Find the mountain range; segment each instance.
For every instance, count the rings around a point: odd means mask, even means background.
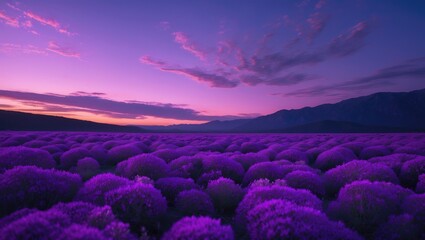
[[[201,124],[183,124],[164,126],[122,126],[51,116],[0,110],[0,130],[60,131],[91,131],[114,132],[174,132],[178,133],[189,132],[214,132],[237,133],[320,133],[324,132],[337,133],[386,132],[425,132],[425,89],[408,92],[390,92],[376,93],[371,95],[344,100],[333,104],[325,104],[314,107],[307,107],[299,109],[281,110],[271,114],[251,119],[241,119],[225,121],[213,121]]]
[[[412,132],[425,130],[425,89],[408,92],[390,92],[376,93],[371,95],[344,100],[340,102],[332,104],[325,104],[314,107],[307,107],[299,109],[287,110],[281,110],[269,115],[262,116],[252,119],[244,119],[224,121],[214,121],[202,124],[188,124],[174,125],[152,128],[156,131],[187,132],[247,132],[251,133],[260,132]],[[142,126],[147,129],[152,130],[150,126]]]

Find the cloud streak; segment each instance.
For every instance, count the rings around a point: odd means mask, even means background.
[[[15,18],[9,16],[5,13],[1,11],[0,12],[0,21],[7,25],[18,28],[19,26],[19,21]]]
[[[153,66],[159,70],[185,76],[200,83],[207,83],[210,87],[223,88],[233,88],[243,84],[250,86],[264,85],[273,86],[284,86],[295,85],[316,78],[311,74],[298,71],[308,66],[318,64],[333,58],[340,58],[349,56],[360,50],[365,44],[365,39],[370,31],[369,22],[363,21],[358,23],[343,33],[330,40],[327,44],[312,48],[311,43],[325,28],[329,20],[330,16],[317,11],[325,5],[327,1],[319,1],[316,5],[314,12],[301,24],[294,22],[287,16],[281,17],[272,24],[267,25],[268,31],[254,44],[244,45],[232,40],[221,39],[217,42],[216,51],[203,52],[184,32],[173,32],[174,41],[180,44],[182,48],[203,61],[202,66],[186,67],[160,60],[156,60],[149,56],[143,56],[139,59],[141,63]],[[282,44],[279,49],[269,47],[269,43],[276,40],[281,26],[297,26],[298,35],[297,40],[294,44],[304,38],[310,43],[305,49],[289,48]]]
[[[182,32],[175,32],[173,33],[174,39],[174,41],[180,44],[182,48],[183,49],[189,52],[200,59],[201,60],[205,60],[206,58],[206,53],[200,50],[186,34]]]
[[[205,115],[195,110],[178,106],[173,104],[151,103],[147,103],[136,101],[118,101],[107,99],[102,95],[90,93],[80,92],[76,94],[65,95],[53,94],[42,94],[38,93],[4,90],[0,90],[0,98],[12,99],[22,102],[27,102],[29,101],[52,111],[56,104],[62,108],[66,108],[74,110],[89,112],[95,114],[100,114],[112,117],[141,118],[148,116],[160,118],[183,120],[195,120],[199,121],[222,120],[226,120],[238,118],[242,116],[217,116]],[[59,111],[62,109],[57,109],[55,110]]]
[[[328,51],[331,55],[338,57],[344,57],[349,55],[357,51],[365,45],[364,41],[365,37],[369,34],[370,28],[369,24],[365,20],[355,25],[348,32],[344,33],[333,39],[333,40],[329,46]]]
[[[201,69],[191,68],[184,68],[177,66],[172,66],[168,64],[163,61],[155,60],[148,56],[144,56],[140,58],[140,62],[144,64],[152,65],[156,67],[162,71],[167,72],[175,73],[177,74],[186,76],[196,81],[201,82],[207,83],[210,87],[227,88],[232,88],[237,86],[238,82],[229,79],[224,76],[217,74],[207,72]]]
[[[399,64],[380,69],[371,75],[348,81],[337,84],[317,86],[303,89],[287,93],[286,96],[296,96],[305,97],[312,96],[329,95],[333,94],[337,91],[341,91],[345,92],[348,91],[369,89],[375,87],[380,87],[392,84],[396,81],[410,81],[425,78],[425,57],[411,59]]]
[[[30,11],[24,11],[23,14],[27,17],[36,21],[42,24],[43,25],[49,26],[53,28],[60,33],[65,34],[69,36],[74,35],[70,32],[60,24],[57,20],[51,19],[46,18],[39,15]]]
[[[65,57],[77,58],[80,59],[81,55],[80,53],[67,47],[64,47],[59,45],[55,42],[52,41],[48,43],[48,45],[47,50],[54,53],[58,54]]]
[[[3,43],[1,44],[0,45],[0,52],[5,53],[17,53],[28,54],[43,55],[47,55],[47,52],[43,49],[41,49],[35,46],[31,45],[24,45],[9,43]]]

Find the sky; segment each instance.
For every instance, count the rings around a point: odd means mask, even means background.
[[[110,0],[64,0],[16,1],[0,0],[0,109],[62,116],[93,121],[125,125],[163,125],[256,117],[284,109],[295,109],[340,101],[377,92],[399,92],[425,88],[425,0],[390,0],[386,1],[372,0],[245,0],[241,1],[215,0],[178,1]]]

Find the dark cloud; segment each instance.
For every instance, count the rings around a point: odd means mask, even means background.
[[[230,79],[220,74],[211,73],[199,68],[183,68],[179,66],[172,66],[163,61],[156,60],[148,56],[144,56],[139,59],[141,63],[152,65],[156,67],[162,71],[175,73],[186,76],[199,82],[203,82],[207,83],[210,87],[227,88],[232,88],[237,86],[238,82]]]
[[[239,69],[251,71],[261,75],[270,76],[276,75],[289,68],[302,65],[308,64],[312,64],[320,62],[324,60],[324,55],[320,53],[310,53],[304,52],[293,55],[284,54],[283,52],[279,52],[264,56],[253,56],[246,64],[239,67]]]
[[[332,85],[318,86],[303,89],[284,94],[287,96],[315,96],[332,94],[335,91],[345,91],[364,90],[376,87],[380,87],[390,85],[395,83],[395,81],[406,81],[404,82],[425,78],[425,56],[420,58],[417,58],[408,60],[403,63],[380,69],[371,75],[341,83]]]
[[[226,120],[240,118],[240,116],[214,116],[204,115],[199,112],[189,108],[185,108],[170,104],[150,104],[139,102],[115,101],[98,96],[88,95],[69,95],[43,94],[35,93],[4,90],[0,90],[0,98],[5,98],[17,100],[23,102],[28,102],[35,103],[46,111],[82,111],[98,114],[107,115],[113,117],[140,118],[145,116],[149,116],[161,118],[184,120],[197,120],[201,121],[220,120]]]
[[[308,39],[311,41],[315,38],[323,31],[326,26],[328,22],[330,17],[328,14],[323,14],[318,12],[314,12],[307,20],[308,25],[309,23],[309,30],[307,34]]]
[[[325,5],[326,1],[319,1],[316,10],[300,23],[291,20],[286,16],[279,18],[272,24],[267,26],[268,30],[255,44],[238,44],[236,40],[221,40],[217,42],[216,52],[201,52],[183,32],[175,32],[175,41],[181,44],[184,49],[199,57],[203,62],[203,67],[184,67],[164,61],[155,59],[149,56],[143,56],[139,59],[141,63],[151,65],[162,71],[183,75],[193,80],[207,84],[212,87],[223,88],[233,88],[243,83],[249,86],[263,85],[278,86],[294,85],[314,78],[309,74],[298,70],[305,66],[317,64],[332,58],[346,57],[358,51],[365,45],[364,40],[370,31],[369,23],[364,21],[357,24],[325,45],[314,47],[310,45],[303,49],[293,48],[285,48],[284,42],[279,49],[270,46],[270,42],[276,42],[280,28],[285,25],[296,26],[298,33],[298,38],[306,40],[310,43],[322,32],[329,20],[329,15],[317,11]]]
[[[192,68],[194,69],[186,68],[188,69],[182,68],[161,68],[161,70],[169,72],[173,72],[178,74],[185,75],[195,80],[200,82],[204,82],[208,83],[211,87],[226,88],[232,88],[237,86],[238,82],[229,79],[224,76],[207,72],[205,70]]]
[[[256,77],[258,76],[253,75],[249,76],[244,76],[241,81],[250,86],[254,86],[259,84],[263,84],[271,86],[285,86],[292,85],[308,80],[314,79],[314,76],[303,74],[295,73],[291,73],[284,76],[276,77],[278,78],[263,79]]]
[[[352,54],[356,52],[364,46],[365,44],[364,40],[370,31],[370,25],[367,21],[362,21],[354,26],[347,32],[340,35],[333,39],[328,48],[328,53],[332,56],[340,57],[344,57]]]

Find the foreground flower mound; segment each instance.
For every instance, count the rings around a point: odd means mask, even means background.
[[[198,239],[221,240],[233,240],[234,238],[232,230],[230,226],[225,226],[221,225],[220,220],[212,219],[208,217],[187,217],[175,223],[169,231],[163,236],[162,240],[175,240]]]
[[[342,239],[351,240],[362,239],[359,235],[348,229],[341,223],[330,221],[326,216],[326,215],[317,210],[307,207],[300,206],[284,200],[270,200],[261,204],[250,210],[247,217],[249,233],[251,239],[265,240],[270,239],[310,239],[331,240]]]
[[[160,134],[36,132],[0,132],[0,240],[30,239],[139,240],[182,240],[247,239],[342,240],[370,239],[395,240],[425,240],[425,134]]]

